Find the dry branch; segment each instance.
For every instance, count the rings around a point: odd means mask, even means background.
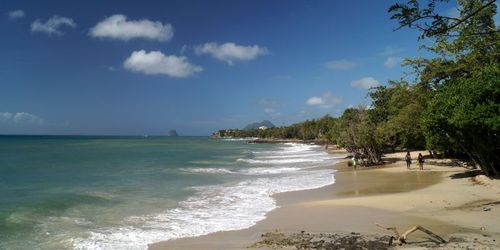
[[[377,223],[375,223],[377,226],[383,229],[393,231],[395,234],[396,238],[400,238],[400,235],[396,228],[397,227],[385,227]]]
[[[427,234],[440,243],[446,243],[446,241],[441,237],[429,230],[421,226],[417,225],[408,230],[402,234],[399,233],[396,227],[386,227],[381,225],[377,223],[374,223],[380,228],[394,232],[395,236],[395,239],[397,239],[397,244],[400,245],[407,243],[406,241],[409,235],[414,232],[418,230],[419,230]],[[389,244],[390,245],[392,245],[392,238]]]

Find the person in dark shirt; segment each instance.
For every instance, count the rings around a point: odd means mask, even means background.
[[[405,157],[406,165],[407,165],[407,169],[410,169],[411,161],[411,156],[409,151],[407,151],[407,153]]]
[[[423,170],[424,158],[420,152],[418,156],[419,169],[422,170]]]

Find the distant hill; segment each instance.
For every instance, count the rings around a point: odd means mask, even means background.
[[[252,123],[244,127],[244,130],[248,130],[257,129],[262,126],[264,126],[268,128],[272,128],[276,126],[271,122],[269,120],[265,120],[261,122],[258,122]]]
[[[169,136],[174,137],[178,136],[178,134],[176,130],[170,130],[168,134]]]

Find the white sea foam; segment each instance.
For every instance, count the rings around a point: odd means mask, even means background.
[[[251,159],[239,158],[241,159],[237,159],[237,161],[242,162],[244,162],[252,164],[282,164],[295,163],[314,162],[320,162],[326,159],[322,158],[301,158],[281,159],[272,159],[268,160],[264,159],[260,160],[261,159]]]
[[[237,173],[229,169],[223,168],[181,168],[180,170],[182,171],[194,173],[212,173],[217,174],[215,173],[224,174],[233,174]]]
[[[253,154],[258,155],[267,155],[271,156],[284,155],[282,156],[298,155],[317,154],[320,147],[321,146],[314,145],[292,144],[286,144],[285,146],[280,149],[276,150],[260,151],[252,151]],[[323,152],[321,154],[325,155],[327,153]]]
[[[222,138],[219,140],[228,141],[252,141],[258,139],[257,137],[246,137],[244,138]]]
[[[302,163],[309,163],[320,162],[331,159],[333,158],[328,154],[326,152],[318,151],[319,146],[315,145],[294,144],[290,143],[291,144],[285,144],[285,146],[278,150],[266,151],[262,151],[260,152],[256,151],[252,152],[255,157],[245,158],[240,158],[236,161],[243,162],[253,164],[277,164],[281,165],[285,164]]]
[[[293,167],[274,167],[272,168],[249,168],[241,171],[241,173],[251,175],[259,175],[276,174],[280,174],[284,173],[295,172],[300,170],[303,168]]]
[[[227,183],[223,185],[202,186],[192,187],[197,193],[183,201],[174,209],[167,210],[158,214],[130,217],[113,227],[92,230],[87,237],[73,239],[73,247],[77,249],[146,249],[148,243],[177,238],[197,236],[219,231],[234,230],[248,228],[266,217],[266,213],[276,208],[276,201],[272,198],[273,194],[283,192],[317,188],[334,183],[333,171],[328,169],[308,169],[314,167],[333,163],[332,158],[325,153],[314,150],[314,146],[289,144],[282,147],[278,152],[294,155],[290,152],[311,154],[310,158],[296,158],[286,162],[286,158],[274,159],[282,165],[272,165],[267,158],[268,166],[243,168],[238,171],[222,168],[201,168],[185,169],[186,171],[204,173],[237,173],[257,176],[235,183]],[[256,159],[241,159],[246,160],[267,161],[256,156]]]
[[[250,181],[246,181],[230,186],[207,186],[197,188],[198,194],[181,203],[178,208],[166,211],[165,213],[149,216],[131,217],[124,221],[121,226],[104,229],[92,232],[89,238],[83,239],[75,239],[73,243],[75,248],[80,249],[146,249],[148,243],[175,238],[197,236],[224,230],[235,230],[247,228],[264,219],[266,213],[277,207],[275,201],[271,196],[275,193],[316,188],[334,183],[332,172],[326,169],[298,175],[276,178],[261,178]]]
[[[298,171],[304,168],[292,167],[273,167],[269,168],[263,167],[259,167],[255,168],[240,169],[239,171],[222,168],[183,168],[179,170],[191,173],[214,174],[232,174],[253,175],[260,175],[275,174],[279,174]]]
[[[322,156],[323,158],[325,155],[326,154],[322,152],[320,153],[316,153],[302,152],[304,153],[287,154],[276,155],[276,153],[273,155],[269,155],[259,156],[260,159],[278,159],[287,158],[314,157]]]

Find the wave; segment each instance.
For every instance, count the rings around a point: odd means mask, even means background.
[[[295,172],[300,170],[303,168],[291,167],[284,167],[278,168],[275,167],[271,168],[251,168],[240,171],[244,174],[253,175],[259,175],[276,174],[280,174],[284,173]]]
[[[191,197],[180,203],[177,208],[168,210],[163,213],[153,215],[129,217],[118,226],[92,231],[88,238],[77,238],[72,241],[74,249],[146,249],[148,243],[177,238],[199,236],[218,231],[237,230],[251,227],[261,220],[265,219],[266,213],[276,208],[276,202],[271,196],[277,193],[317,188],[332,184],[335,180],[331,170],[306,171],[296,175],[275,178],[260,178],[253,180],[243,181],[233,185],[220,185],[196,187],[197,195]]]
[[[293,144],[282,144],[284,145],[280,148],[276,150],[260,151],[253,151],[250,153],[257,155],[285,155],[304,154],[317,153],[322,151],[317,150],[321,147],[316,145]],[[324,154],[328,154],[325,152],[321,152]]]
[[[222,138],[219,140],[226,141],[252,141],[258,139],[257,137],[247,137],[245,138]]]
[[[111,227],[92,229],[87,235],[72,239],[72,246],[77,249],[146,249],[149,243],[179,238],[199,236],[219,231],[237,230],[251,227],[261,220],[265,219],[267,213],[277,207],[272,195],[277,193],[318,188],[335,183],[333,170],[313,168],[326,164],[333,164],[336,160],[325,152],[319,151],[317,145],[309,145],[289,143],[280,146],[275,150],[243,152],[249,157],[236,159],[240,164],[227,168],[223,165],[214,165],[225,167],[189,168],[180,168],[184,172],[204,174],[220,174],[243,175],[234,182],[217,185],[191,187],[196,193],[178,204],[176,208],[166,210],[160,213],[140,216],[132,216],[127,218]],[[240,181],[246,175],[252,176]]]
[[[196,173],[216,173],[229,174],[233,174],[237,173],[233,171],[225,168],[181,168],[180,170],[185,172]]]
[[[318,158],[305,158],[277,159],[259,160],[261,159],[250,159],[240,158],[236,160],[239,162],[243,162],[253,164],[281,164],[294,163],[315,162],[321,162],[328,158],[320,158],[316,157]]]
[[[288,155],[276,155],[260,156],[257,158],[262,159],[277,159],[290,158],[309,157],[313,157],[324,156],[327,154],[323,153],[309,152],[304,152],[304,153]]]
[[[269,168],[263,167],[256,168],[252,168],[242,169],[238,171],[234,170],[227,169],[221,168],[183,168],[179,170],[191,173],[214,174],[231,174],[254,175],[258,175],[277,174],[293,172],[300,170],[304,168],[290,167],[273,167]]]

